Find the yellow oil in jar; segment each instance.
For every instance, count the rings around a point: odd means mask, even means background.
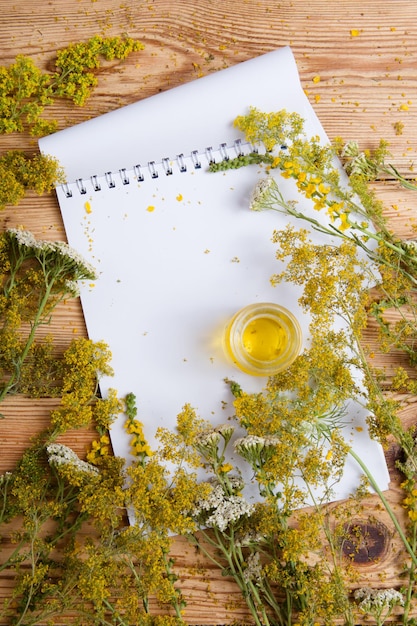
[[[242,338],[243,347],[249,356],[257,361],[268,362],[275,361],[285,349],[289,340],[288,334],[276,318],[266,317],[259,317],[248,323],[244,330]]]
[[[226,356],[233,364],[246,373],[257,376],[265,376],[272,375],[288,367],[293,362],[300,352],[302,344],[301,330],[297,320],[286,308],[274,303],[256,303],[243,308],[235,314],[226,326],[223,336],[223,346]]]

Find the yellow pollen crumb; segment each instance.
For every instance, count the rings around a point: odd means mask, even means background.
[[[400,121],[398,121],[393,124],[393,125],[395,132],[396,135],[402,135],[404,127],[404,124]]]
[[[315,101],[316,103],[320,102],[321,99],[321,95],[317,94],[315,96]]]
[[[401,104],[399,108],[399,110],[404,111],[408,111],[409,109],[409,108],[408,104]]]
[[[356,29],[351,29],[350,34],[352,37],[356,37],[360,35],[360,31]]]
[[[89,214],[93,211],[92,210],[90,202],[86,201],[88,202],[85,202],[84,207],[87,214]]]
[[[149,205],[146,210],[149,212],[153,212],[155,210],[155,206],[153,205]]]
[[[361,432],[363,431],[363,427],[359,426],[355,427],[355,429],[357,432]]]
[[[317,83],[320,82],[321,78],[319,75],[317,75],[313,77],[312,80],[313,83]]]
[[[176,200],[180,202],[181,201],[183,200],[183,196],[182,194],[178,194],[176,197]]]

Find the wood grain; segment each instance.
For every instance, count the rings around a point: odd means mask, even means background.
[[[412,178],[417,155],[417,3],[413,0],[312,0],[305,2],[294,0],[139,0],[51,0],[40,5],[30,0],[0,0],[0,56],[2,65],[9,65],[18,54],[31,55],[42,69],[48,69],[57,49],[97,34],[109,36],[125,33],[142,41],[146,50],[134,54],[127,61],[104,64],[99,75],[99,85],[85,107],[76,108],[57,101],[49,114],[62,128],[200,77],[285,45],[291,45],[299,70],[301,82],[330,138],[359,139],[364,148],[374,148],[382,137],[390,142],[393,164]],[[174,539],[172,551],[180,574],[181,586],[188,601],[186,619],[191,624],[220,624],[248,618],[247,612],[233,584],[223,578],[182,539]],[[56,400],[38,400],[16,397],[5,401],[1,409],[6,418],[0,422],[0,473],[12,469],[31,437],[45,427]],[[364,523],[378,523],[387,529],[385,552],[378,561],[356,564],[359,585],[374,584],[400,585],[405,558],[389,520],[375,497],[369,497],[361,518]],[[30,195],[17,207],[9,207],[0,216],[1,228],[20,225],[47,239],[64,238],[65,234],[57,202],[53,195],[41,197]],[[417,210],[414,194],[397,188],[388,181],[379,183],[375,188],[384,203],[393,228],[402,238],[415,236]],[[75,336],[84,336],[86,331],[79,301],[61,305],[53,318],[51,330],[62,348]],[[397,453],[394,447],[386,451],[392,480],[388,498],[398,514],[402,516],[400,477],[394,466]],[[37,150],[36,141],[25,134],[1,136],[1,153],[14,147],[33,152]],[[91,430],[71,432],[65,440],[82,456],[93,436]],[[416,422],[417,404],[408,400],[402,413],[403,421],[410,426]],[[0,575],[0,600],[8,594],[12,580]],[[3,535],[1,548],[8,551],[10,527]],[[395,365],[384,355],[377,355],[382,365],[391,368]],[[369,328],[367,340],[373,343],[375,329]],[[62,624],[69,624],[72,616],[62,616]],[[227,93],[213,94],[213,98],[227,98]],[[403,125],[402,133],[398,132],[398,121]]]

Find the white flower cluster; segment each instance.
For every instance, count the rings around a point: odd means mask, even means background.
[[[65,257],[71,261],[81,269],[83,270],[86,275],[92,279],[96,278],[96,273],[94,267],[88,262],[87,262],[79,252],[64,242],[53,242],[52,246],[54,252],[58,252],[62,257]]]
[[[234,431],[234,427],[232,425],[225,423],[227,424],[221,424],[217,426],[214,428],[215,432],[219,433],[226,441],[229,441]]]
[[[98,474],[99,472],[98,468],[87,462],[81,460],[72,449],[62,444],[51,444],[47,446],[48,461],[51,466],[69,465],[73,467],[75,471],[82,472],[88,474]]]
[[[252,192],[249,206],[250,210],[257,211],[261,211],[265,209],[269,205],[271,192],[275,191],[277,186],[275,180],[269,175],[268,177],[260,179],[255,186]]]
[[[7,484],[11,479],[12,475],[13,475],[12,472],[6,472],[2,475],[0,475],[0,486]]]
[[[357,141],[349,141],[344,147],[341,153],[341,157],[346,157],[348,160],[345,167],[349,175],[356,174],[363,175],[370,179],[376,175],[377,171],[375,164],[371,162],[364,152],[359,152],[359,146]]]
[[[354,597],[359,603],[359,607],[363,612],[370,613],[377,612],[379,613],[384,610],[388,610],[397,605],[404,606],[404,597],[400,592],[392,588],[379,590],[366,587],[355,590]]]
[[[195,437],[195,446],[207,459],[211,456],[217,457],[218,446],[222,438],[224,447],[230,440],[234,431],[234,427],[229,424],[222,424],[212,429],[202,431]]]
[[[237,521],[242,517],[251,515],[254,509],[254,505],[250,503],[241,495],[235,493],[231,495],[225,493],[224,488],[220,483],[215,483],[212,487],[210,494],[204,499],[199,500],[195,509],[193,512],[193,516],[197,517],[206,512],[210,513],[204,520],[205,525],[209,527],[215,527],[223,532],[232,523]],[[239,491],[243,485],[242,480],[238,477],[230,477],[231,486],[234,491]]]
[[[76,298],[80,295],[80,288],[77,282],[73,281],[67,280],[65,284],[66,284],[67,293],[72,295],[72,296]]]
[[[270,436],[271,437],[262,437],[254,435],[249,435],[237,439],[234,443],[234,447],[237,453],[249,462],[259,462],[261,458],[265,458],[265,452],[266,456],[270,455],[277,446],[281,443],[279,438]]]
[[[15,240],[19,247],[26,248],[33,253],[34,258],[38,258],[50,253],[60,259],[66,264],[70,264],[72,270],[76,270],[84,278],[88,278],[92,280],[96,278],[96,272],[92,265],[84,259],[80,253],[64,242],[53,242],[46,240],[36,239],[31,232],[23,229],[15,228],[9,228],[6,232]]]
[[[24,247],[36,249],[39,245],[39,241],[36,240],[33,234],[29,231],[21,229],[15,228],[10,228],[6,230],[10,235],[14,237],[18,245]]]
[[[357,141],[353,140],[351,140],[345,144],[342,150],[341,155],[343,157],[355,157],[359,155],[359,145]]]
[[[262,566],[259,552],[254,552],[249,555],[246,562],[247,564],[245,569],[243,573],[243,579],[247,582],[253,581],[254,583],[261,582],[262,578]]]
[[[221,437],[220,433],[219,433],[214,430],[206,430],[208,431],[203,431],[198,434],[195,439],[195,444],[197,448],[206,449],[213,448],[211,447],[216,447],[219,442]]]
[[[207,526],[218,528],[221,532],[225,531],[230,524],[245,516],[250,516],[254,509],[254,505],[248,502],[241,496],[234,495],[225,497],[216,509],[206,520]]]

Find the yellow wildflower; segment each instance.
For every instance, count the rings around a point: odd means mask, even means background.
[[[219,471],[222,473],[229,473],[232,469],[233,471],[233,465],[229,463],[225,463],[220,466]]]
[[[342,232],[345,231],[350,228],[350,224],[348,214],[347,212],[340,214],[339,218],[341,223],[339,224],[339,228]]]

